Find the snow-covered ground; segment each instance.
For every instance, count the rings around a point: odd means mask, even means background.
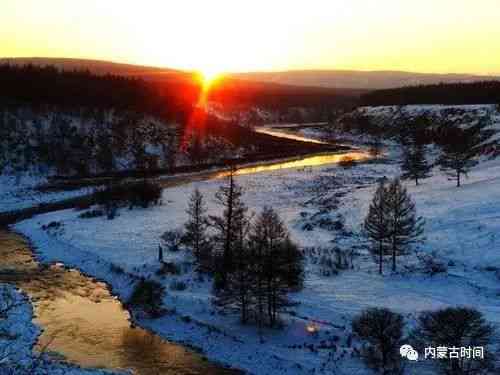
[[[449,273],[431,276],[415,270],[395,275],[379,276],[371,257],[361,248],[365,240],[360,235],[360,226],[374,189],[373,184],[378,177],[395,175],[398,171],[393,164],[366,164],[347,171],[334,166],[314,169],[312,173],[290,170],[240,177],[238,181],[245,187],[245,201],[256,212],[266,205],[272,205],[285,218],[295,240],[305,247],[330,248],[335,243],[346,249],[358,245],[360,254],[354,260],[354,269],[343,271],[336,277],[322,277],[316,265],[309,264],[304,290],[292,296],[299,304],[295,309],[295,317],[285,314],[288,326],[282,331],[268,331],[264,333],[264,344],[260,344],[254,328],[239,326],[236,315],[219,315],[211,306],[211,284],[207,281],[201,282],[190,272],[174,277],[161,278],[154,274],[157,269],[157,249],[160,235],[166,230],[180,227],[185,220],[186,198],[193,188],[193,184],[165,190],[163,197],[164,205],[147,210],[122,211],[119,217],[111,221],[101,218],[80,220],[77,212],[70,210],[48,214],[17,224],[16,228],[33,239],[43,261],[61,261],[107,280],[125,300],[133,287],[123,281],[123,275],[115,275],[110,270],[111,262],[133,275],[157,278],[168,287],[176,278],[189,284],[186,291],[168,290],[165,302],[169,308],[175,308],[176,313],[160,319],[139,321],[168,338],[198,346],[210,357],[255,373],[279,373],[280,366],[289,371],[300,373],[298,365],[303,369],[321,368],[328,358],[325,350],[319,354],[304,347],[304,343],[328,342],[338,336],[339,359],[351,352],[345,341],[349,331],[349,323],[354,314],[369,306],[385,306],[413,317],[417,312],[446,306],[465,305],[474,306],[483,312],[489,320],[500,327],[500,310],[498,273],[500,266],[500,163],[486,162],[472,174],[460,190],[440,174],[426,181],[418,188],[408,185],[417,205],[418,213],[427,219],[426,242],[421,251],[433,252],[449,265]],[[342,214],[346,229],[341,233],[314,227],[309,231],[304,229],[305,224],[314,222],[314,217],[339,192],[346,193],[339,200],[337,209],[328,210],[320,215],[336,219]],[[221,181],[215,180],[195,183],[208,199],[211,212],[219,211],[212,198]],[[307,335],[305,325],[312,321],[324,322],[318,337]],[[56,232],[45,232],[40,227],[52,221],[60,221],[64,226]],[[185,253],[166,254],[168,260],[183,263]],[[340,359],[336,362],[348,373],[345,366],[356,366],[357,362]],[[216,327],[225,334],[211,333],[205,325]],[[190,316],[195,323],[182,322],[181,316]],[[301,349],[288,349],[289,345],[301,345]],[[408,265],[414,259],[409,255]]]
[[[41,191],[37,188],[46,182],[45,178],[36,177],[25,175],[19,179],[14,175],[0,175],[0,213],[32,207],[41,204],[57,202],[67,199],[73,198],[91,193],[94,190],[91,188],[85,188],[67,191]]]
[[[364,374],[366,370],[356,353],[361,344],[350,339],[350,323],[353,317],[366,307],[385,306],[402,313],[411,324],[418,312],[450,306],[471,306],[483,312],[486,318],[500,330],[500,160],[483,160],[459,189],[438,170],[418,188],[408,182],[408,189],[416,203],[418,214],[426,219],[426,242],[417,251],[429,254],[448,268],[447,272],[432,276],[424,272],[415,253],[400,259],[399,273],[378,275],[376,265],[366,249],[366,240],[361,234],[361,225],[379,178],[397,176],[400,170],[391,158],[397,154],[390,152],[387,159],[363,164],[346,170],[334,165],[299,170],[289,169],[239,176],[238,181],[245,189],[244,201],[255,212],[267,205],[273,206],[289,226],[293,239],[308,250],[305,288],[291,297],[298,304],[282,315],[286,324],[284,330],[265,330],[260,338],[254,326],[240,326],[236,313],[220,312],[211,305],[211,280],[200,280],[187,263],[191,258],[184,252],[165,254],[166,260],[184,264],[184,272],[178,276],[158,276],[157,252],[160,236],[167,230],[178,228],[186,221],[187,196],[197,186],[207,199],[211,215],[221,211],[212,198],[223,181],[215,179],[163,190],[163,205],[145,210],[122,210],[117,218],[111,221],[104,218],[80,219],[78,211],[68,210],[41,215],[15,225],[15,229],[28,236],[34,243],[41,261],[49,262],[60,261],[109,282],[117,294],[126,301],[138,276],[156,279],[168,287],[164,303],[173,311],[158,319],[150,320],[136,314],[137,322],[169,339],[199,347],[211,359],[246,370],[253,374],[312,373]],[[354,249],[352,269],[344,270],[335,276],[323,276],[314,254],[324,254],[335,246],[346,252]],[[407,365],[419,374],[435,372],[426,364]],[[183,291],[171,290],[173,281],[184,281],[188,287]],[[319,334],[309,335],[305,327],[313,322],[319,325]],[[42,226],[56,220],[62,224],[57,230],[43,230]],[[126,273],[118,272],[112,265],[121,267]]]
[[[0,284],[0,311],[4,311],[9,306],[14,306],[6,312],[6,316],[0,316],[0,374],[5,375],[40,375],[44,374],[65,375],[100,375],[111,374],[111,372],[96,370],[91,370],[83,369],[50,360],[45,354],[41,355],[33,353],[32,349],[40,332],[39,328],[33,324],[32,319],[33,313],[31,305],[28,299],[12,286],[5,284]]]

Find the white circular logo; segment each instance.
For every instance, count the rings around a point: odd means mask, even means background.
[[[402,357],[407,359],[411,361],[418,361],[418,358],[419,356],[417,351],[413,349],[414,348],[410,345],[406,344],[400,347],[400,354]]]

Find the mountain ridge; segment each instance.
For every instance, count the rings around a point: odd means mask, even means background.
[[[299,69],[295,70],[252,72],[227,73],[226,77],[259,83],[270,83],[291,86],[341,89],[374,90],[387,89],[410,86],[443,83],[457,83],[496,80],[500,80],[500,76],[490,75],[480,75],[461,73],[423,73],[398,70],[360,70],[338,69]],[[196,73],[192,71],[153,66],[141,65],[101,60],[71,58],[15,57],[13,58],[0,58],[0,63],[47,65],[52,65],[62,69],[88,69],[95,74],[113,74],[139,77],[147,80],[168,79],[191,79]]]

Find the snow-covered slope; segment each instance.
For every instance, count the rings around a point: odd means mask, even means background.
[[[400,261],[401,274],[380,276],[376,272],[376,265],[363,247],[366,242],[359,231],[378,177],[398,175],[398,168],[392,163],[376,163],[361,165],[351,170],[344,170],[335,166],[318,168],[311,171],[286,170],[241,177],[237,179],[245,188],[245,200],[252,210],[259,210],[265,205],[272,205],[285,219],[292,231],[292,237],[304,247],[315,247],[321,254],[336,245],[344,250],[357,249],[353,269],[343,271],[336,277],[323,277],[312,257],[308,257],[305,289],[291,297],[299,304],[292,315],[285,314],[286,330],[264,332],[264,343],[260,344],[254,328],[239,326],[236,314],[219,314],[211,305],[211,284],[206,280],[201,282],[190,270],[181,276],[157,277],[157,248],[160,235],[167,230],[179,227],[185,220],[186,198],[195,186],[189,185],[165,190],[163,196],[164,206],[142,211],[124,211],[113,221],[102,219],[78,219],[78,213],[70,210],[43,215],[17,225],[17,229],[31,237],[44,261],[62,261],[109,281],[126,299],[133,286],[123,284],[122,277],[112,274],[110,264],[118,265],[130,274],[155,278],[169,287],[173,281],[184,281],[189,287],[184,291],[169,290],[165,299],[166,305],[175,309],[176,314],[156,320],[140,322],[170,339],[186,342],[202,348],[209,357],[243,368],[254,373],[303,373],[324,367],[362,370],[363,366],[357,358],[349,359],[353,349],[347,342],[352,317],[368,306],[385,306],[405,314],[410,322],[419,311],[457,305],[473,306],[484,313],[488,320],[500,328],[500,310],[498,274],[500,269],[500,163],[489,160],[473,171],[462,188],[458,189],[436,170],[436,175],[417,188],[408,186],[417,204],[418,213],[426,218],[426,243],[420,250],[430,254],[447,265],[449,272],[433,276],[423,273],[414,254]],[[214,180],[196,184],[209,200],[211,213],[219,211],[212,198],[221,181]],[[329,342],[339,336],[335,344],[339,350],[332,361],[327,350],[310,351],[304,344],[320,347],[321,341]],[[345,222],[342,230],[322,229],[318,218]],[[312,321],[320,322],[321,332],[318,336],[308,335],[304,327]],[[55,232],[42,231],[41,226],[52,221],[61,221],[62,229]],[[182,253],[166,254],[169,261],[182,263],[190,257]],[[181,321],[181,316],[189,316],[195,324]],[[217,334],[202,327],[215,326]],[[258,363],[250,359],[256,354],[260,357]]]
[[[14,227],[30,237],[37,248],[40,259],[47,262],[61,261],[107,281],[123,299],[127,299],[138,277],[154,278],[166,286],[165,303],[173,312],[159,319],[150,320],[135,316],[139,323],[170,339],[199,347],[212,359],[244,369],[254,374],[311,373],[368,374],[357,353],[362,344],[351,336],[350,323],[353,317],[366,307],[388,307],[403,314],[410,326],[421,311],[451,306],[472,306],[480,311],[500,331],[500,160],[484,158],[459,188],[436,168],[432,176],[417,187],[408,182],[408,189],[416,204],[418,214],[426,219],[425,242],[408,256],[399,259],[399,273],[391,274],[387,264],[385,276],[378,275],[376,265],[367,250],[361,227],[379,178],[400,175],[396,160],[398,152],[390,147],[386,158],[347,169],[334,165],[305,169],[279,170],[237,177],[245,191],[244,200],[253,211],[258,211],[266,205],[272,205],[284,219],[294,239],[306,252],[306,276],[304,290],[290,296],[298,304],[283,313],[285,328],[281,330],[264,330],[260,338],[254,326],[240,326],[236,312],[220,311],[211,304],[211,282],[205,277],[199,278],[189,265],[191,256],[183,252],[165,254],[166,260],[181,264],[185,271],[180,275],[158,276],[157,251],[161,233],[180,227],[186,219],[187,196],[197,186],[207,198],[210,214],[220,212],[213,198],[222,180],[211,180],[168,189],[163,192],[163,205],[146,210],[123,210],[115,220],[109,221],[103,218],[81,219],[78,212],[69,210],[42,215],[18,224]],[[352,267],[334,276],[324,276],[320,257],[329,256],[335,247],[352,259]],[[431,275],[421,261],[423,255],[430,256],[443,267],[443,272]],[[421,362],[406,366],[417,374],[435,374],[432,364]],[[379,117],[393,112],[388,108],[363,109]],[[43,230],[42,226],[57,220],[62,224],[58,230]],[[181,291],[169,288],[176,280],[185,282],[188,289]],[[306,326],[314,322],[320,328],[317,335],[308,334]],[[427,108],[406,108],[411,111],[446,111],[445,107]],[[465,109],[469,111],[494,111],[492,106]],[[492,112],[497,127],[499,114]],[[116,273],[117,265],[126,272]]]

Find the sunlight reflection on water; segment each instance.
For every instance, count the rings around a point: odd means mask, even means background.
[[[345,152],[328,154],[311,156],[282,162],[272,162],[255,166],[243,167],[236,170],[236,175],[243,175],[267,172],[284,169],[290,169],[294,168],[298,169],[306,167],[315,167],[323,165],[334,164],[339,163],[344,157],[349,157],[357,161],[365,160],[371,157],[368,153],[360,151],[355,151],[351,152]],[[227,177],[230,172],[228,171],[224,171],[217,174],[214,178],[220,178]]]
[[[0,282],[8,282],[16,285],[30,296],[34,305],[35,323],[44,328],[34,349],[38,351],[48,345],[47,352],[56,352],[69,361],[84,367],[115,369],[131,369],[138,375],[203,374],[234,374],[238,372],[219,368],[204,360],[201,356],[178,345],[170,343],[143,329],[132,327],[129,320],[130,316],[118,299],[112,296],[104,283],[95,281],[75,270],[69,270],[58,264],[48,267],[42,266],[33,260],[28,243],[21,236],[5,231],[0,231]]]

